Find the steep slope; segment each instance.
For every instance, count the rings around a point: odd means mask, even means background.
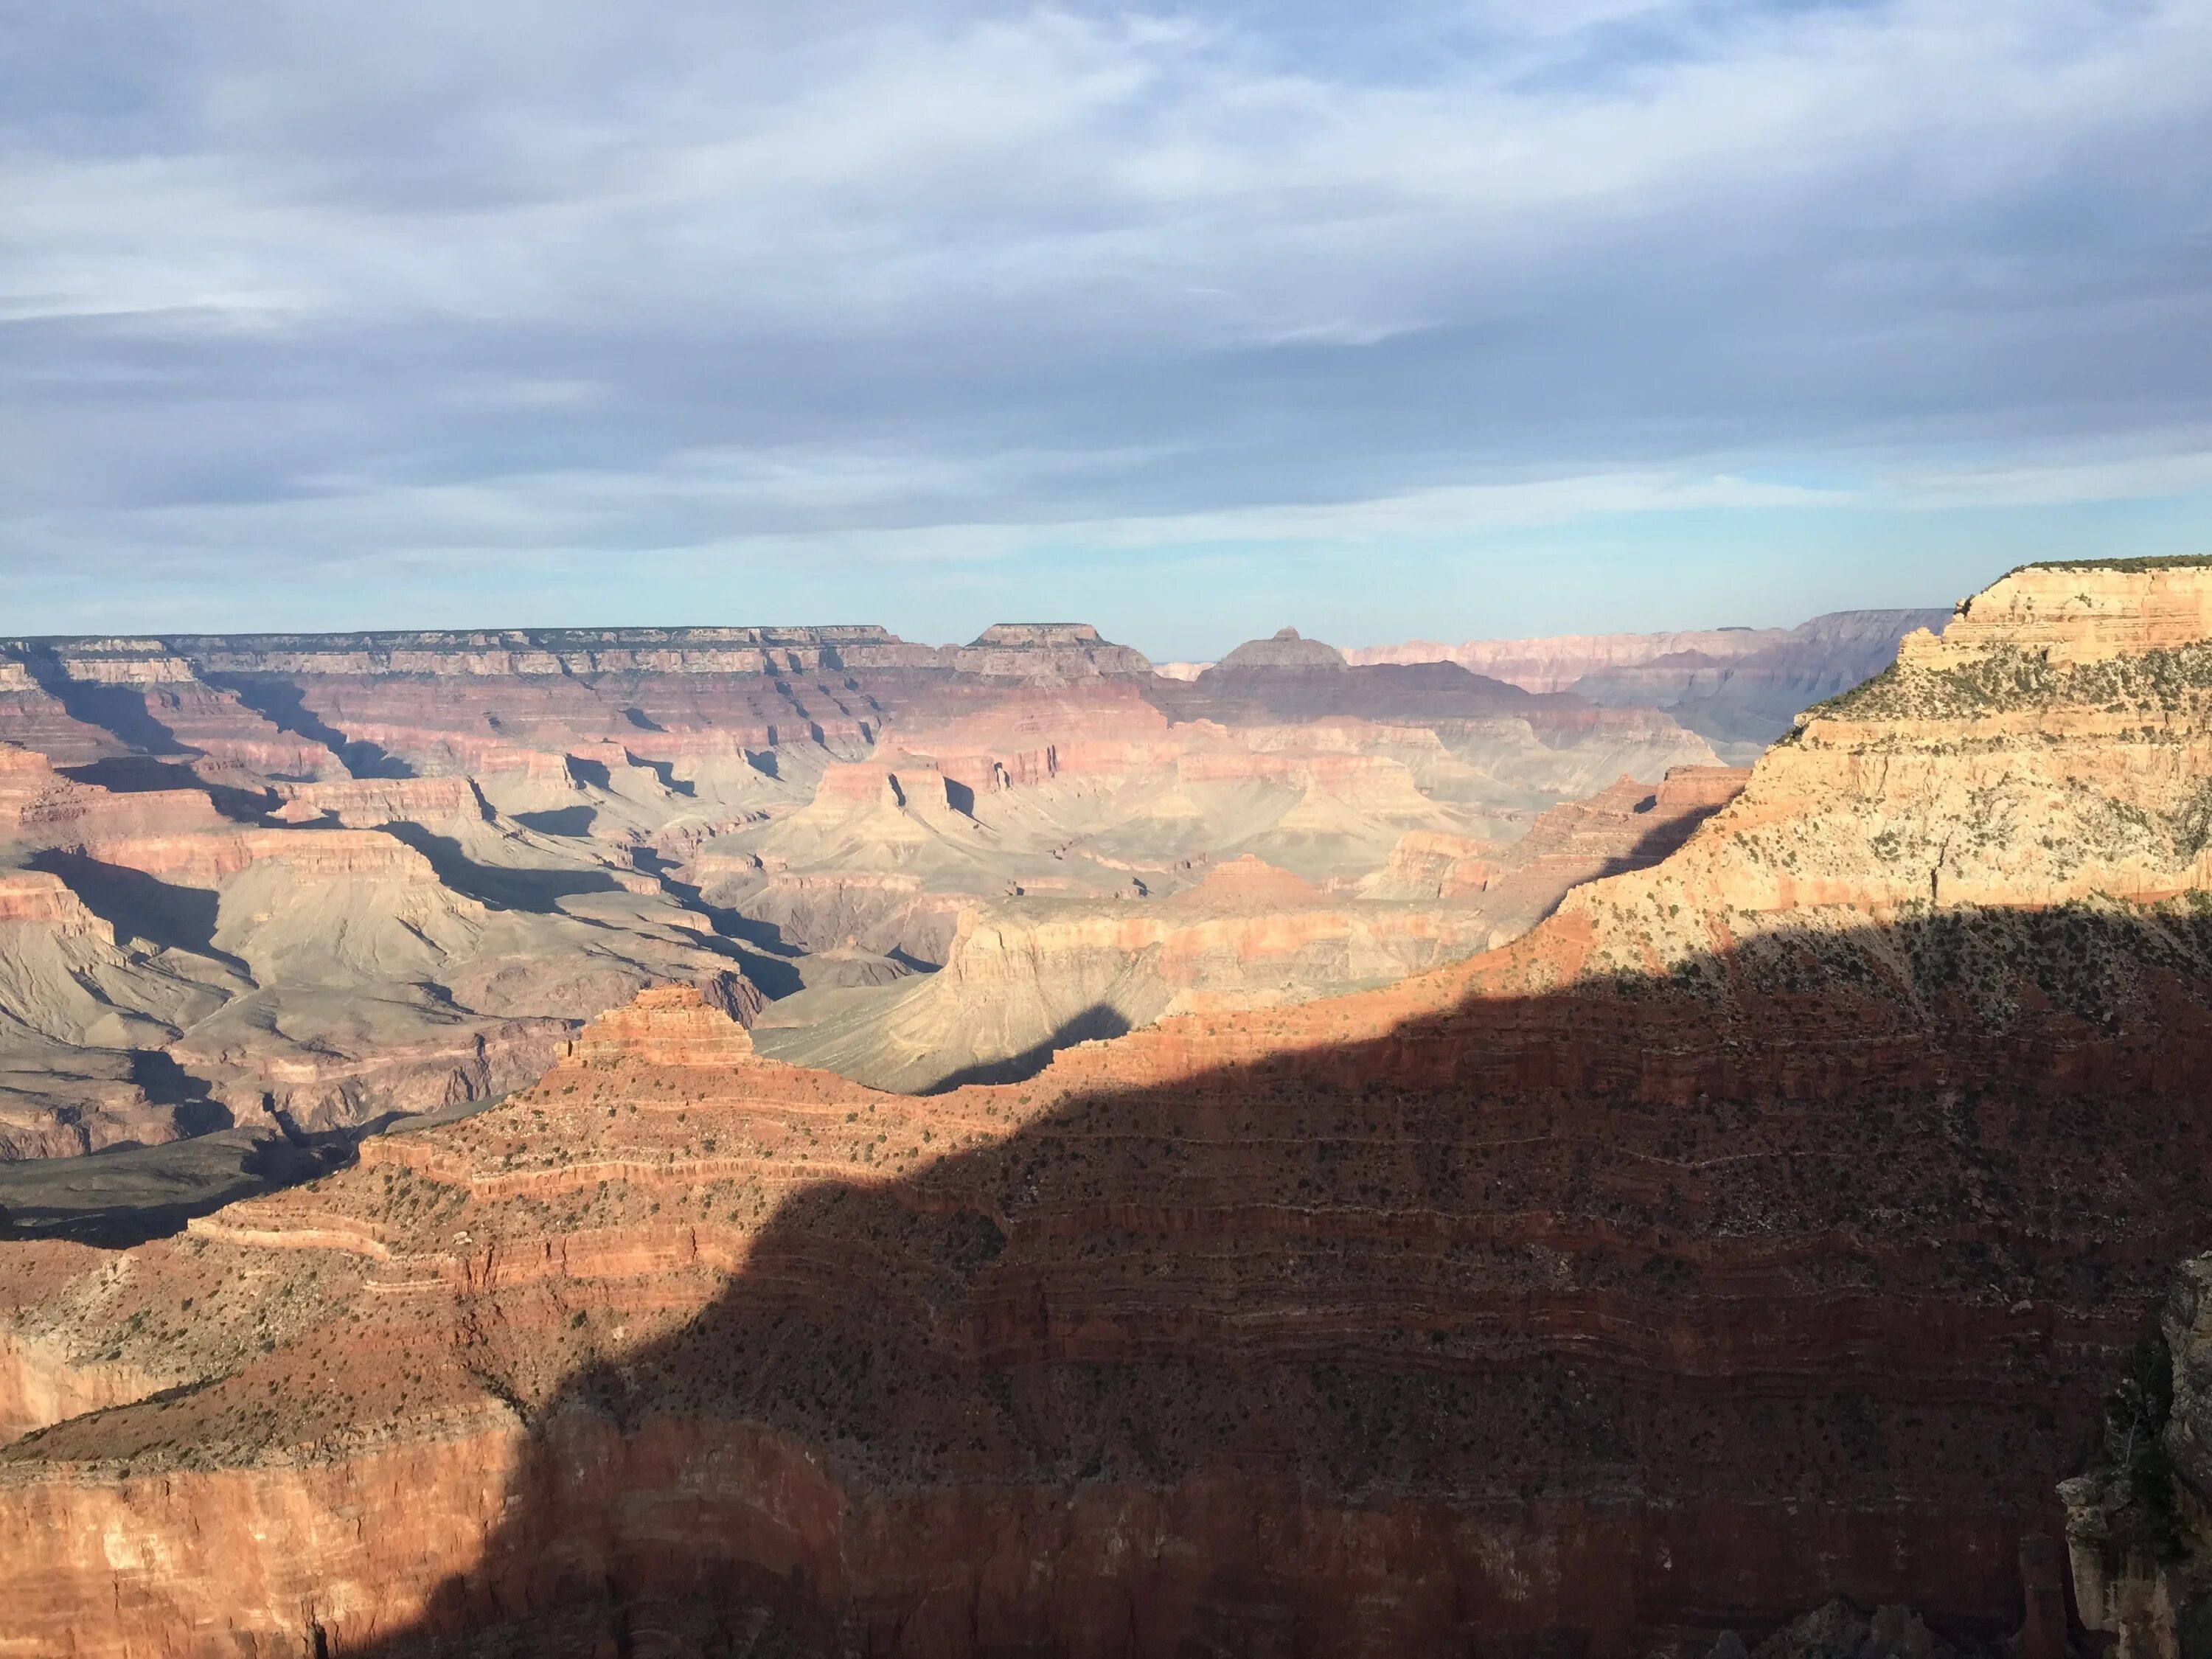
[[[2061,1484],[2073,1585],[2083,1624],[2108,1640],[2113,1659],[2187,1659],[2212,1647],[2212,1255],[2198,1255],[2179,1264],[2151,1328],[2115,1373],[2088,1469]]]
[[[290,1076],[311,1079],[311,1117],[424,1099],[442,1069],[461,1090],[515,1073],[473,1054],[484,1020],[578,1018],[661,976],[696,943],[774,995],[877,982],[945,961],[964,915],[1014,896],[1095,901],[1188,888],[1220,862],[1255,854],[1337,891],[1377,870],[1406,832],[1504,841],[1544,806],[1706,751],[1674,723],[1452,676],[1449,685],[1349,672],[1291,696],[1257,646],[1187,708],[1162,707],[1148,663],[1084,623],[999,623],[964,647],[919,647],[872,628],[546,629],[0,641],[0,731],[51,741],[64,768],[21,788],[0,779],[18,862],[58,873],[123,941],[189,980],[218,984],[231,1005],[168,1060],[162,1088],[231,1111],[261,1095],[286,1112]],[[428,863],[299,884],[305,843],[266,838],[275,830],[378,832]],[[73,1090],[96,1115],[114,1106],[114,1057],[17,1058],[50,1115]],[[379,1047],[393,1056],[389,1085],[369,1085]],[[696,955],[678,977],[714,979]],[[242,865],[217,845],[261,849]]]

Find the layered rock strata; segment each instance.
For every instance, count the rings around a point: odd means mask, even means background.
[[[0,1626],[18,1651],[428,1652],[633,1641],[641,1628],[823,1653],[1710,1651],[1722,1631],[1772,1628],[1830,1599],[1916,1607],[1944,1642],[1996,1637],[2023,1623],[2022,1543],[2056,1523],[2052,1487],[2212,1196],[2200,1079],[2212,1055],[2212,927],[2194,781],[2204,778],[2212,644],[2160,633],[2212,570],[2009,578],[1873,686],[1814,717],[1664,863],[1576,889],[1550,921],[1507,948],[1371,993],[1219,1018],[1195,1013],[1063,1053],[1036,1079],[914,1100],[763,1059],[679,992],[601,1022],[535,1087],[468,1121],[368,1145],[359,1166],[109,1260],[39,1252],[3,1256],[23,1402],[116,1401],[40,1428],[0,1452]]]
[[[704,925],[665,902],[650,878],[564,855],[496,816],[466,779],[289,783],[266,822],[238,822],[203,789],[115,790],[67,778],[30,751],[0,747],[0,1160],[79,1153],[237,1123],[312,1133],[503,1092],[538,1075],[578,1021],[664,978],[701,981],[748,1018],[761,1000],[730,952],[707,945]]]

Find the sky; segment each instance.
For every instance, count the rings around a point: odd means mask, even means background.
[[[1794,622],[1832,608],[1946,604],[2028,558],[2212,551],[2212,9],[2203,0],[1395,0],[1045,6],[873,0],[532,1],[0,0],[0,633],[869,621],[937,643],[1004,620],[1088,620],[1158,659],[1204,658],[1285,624],[1340,643]]]

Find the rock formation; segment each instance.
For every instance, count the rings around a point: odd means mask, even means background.
[[[1500,844],[1413,831],[1401,840],[1385,867],[1361,883],[1362,891],[1376,897],[1449,900],[1481,894],[1504,942],[1542,918],[1576,884],[1658,862],[1681,845],[1698,825],[1739,793],[1750,775],[1748,769],[1711,767],[1673,768],[1655,788],[1627,777],[1585,800],[1568,803],[1539,815],[1518,840]]]
[[[1285,627],[1267,640],[1249,641],[1237,647],[1204,672],[1224,677],[1259,671],[1281,671],[1334,674],[1347,667],[1346,658],[1334,647],[1320,641],[1302,638],[1295,629]]]
[[[1095,628],[1085,623],[1001,624],[988,629],[967,647],[951,653],[953,665],[961,672],[988,678],[1062,682],[1107,676],[1140,677],[1151,672],[1151,664],[1133,649],[1103,641]]]
[[[230,1122],[258,1122],[272,1133],[340,1127],[504,1091],[538,1074],[575,1022],[664,978],[709,983],[749,1013],[758,1004],[736,957],[702,945],[700,927],[635,874],[562,854],[493,813],[465,778],[276,785],[265,821],[239,821],[204,789],[116,791],[66,778],[28,750],[0,749],[0,1161],[160,1141]]]
[[[42,1243],[0,1254],[7,1407],[28,1432],[0,1451],[0,1625],[20,1650],[380,1654],[646,1648],[957,1655],[1018,1651],[1705,1653],[1828,1603],[1917,1609],[1934,1650],[2048,1628],[2049,1598],[2021,1564],[2059,1519],[2053,1488],[2212,1197],[2212,1138],[2198,1100],[2212,1046],[2212,943],[2201,814],[2212,645],[2194,623],[2212,568],[2018,573],[1875,683],[1815,714],[1663,862],[1573,889],[1548,921],[1507,947],[1373,991],[1223,1016],[1197,1011],[1063,1052],[1029,1081],[902,1097],[763,1057],[680,989],[600,1019],[537,1085],[467,1120],[365,1143],[358,1164],[112,1257]],[[1911,1617],[1881,1613],[1860,1638],[1920,1652]]]
[[[2179,1265],[2154,1323],[2116,1373],[2088,1470],[2061,1484],[2075,1601],[2087,1628],[2110,1638],[2112,1659],[2183,1659],[2212,1650],[2212,1255],[2196,1255]]]

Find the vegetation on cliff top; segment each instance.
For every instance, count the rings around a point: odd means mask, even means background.
[[[2108,1036],[2150,1014],[2154,985],[2185,986],[2212,981],[2212,895],[2196,894],[2148,904],[2114,898],[2033,908],[1975,905],[1907,912],[1881,928],[1804,921],[1741,933],[1725,955],[1701,952],[1677,959],[1662,974],[1615,962],[1601,964],[1590,977],[1627,1001],[1691,996],[1721,1016],[1731,1003],[1796,998],[1809,1002],[1837,994],[1900,998],[1946,1024],[1964,1018],[1987,1032],[2008,1030],[2031,1008],[2058,1008]]]
[[[2124,574],[2140,574],[2165,569],[2212,565],[2212,552],[2196,554],[2118,558],[2092,558],[2032,562],[2014,568],[2008,574],[2033,570],[2105,570]]]
[[[1807,711],[1799,725],[1820,717],[1868,721],[1966,720],[2030,708],[2072,706],[2115,714],[2165,717],[2182,713],[2212,689],[2212,642],[2196,641],[2182,647],[2124,654],[2094,662],[2054,665],[2044,653],[1996,645],[1972,660],[1934,670],[1909,667],[1900,661],[1869,681]]]

